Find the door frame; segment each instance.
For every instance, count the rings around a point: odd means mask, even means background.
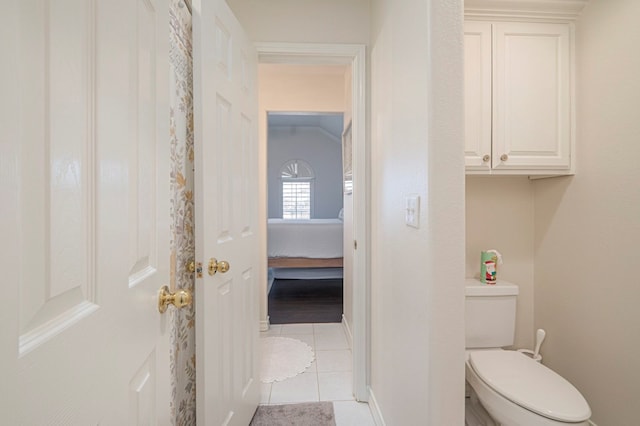
[[[333,44],[264,42],[255,44],[260,63],[319,65],[340,64],[351,65],[352,77],[351,92],[352,104],[353,180],[354,189],[353,194],[353,238],[357,243],[357,249],[353,251],[353,318],[347,333],[350,334],[353,358],[353,392],[357,401],[368,401],[369,367],[370,359],[369,264],[370,255],[369,244],[369,212],[367,206],[369,195],[368,166],[368,153],[366,141],[366,79],[365,46],[358,44]],[[267,259],[266,228],[267,218],[266,197],[261,201],[259,209],[260,224],[260,269],[265,275],[261,281],[266,284]],[[266,179],[266,148],[261,146],[260,165],[262,179]],[[261,318],[261,330],[269,329],[268,319]],[[260,302],[266,305],[266,299]]]

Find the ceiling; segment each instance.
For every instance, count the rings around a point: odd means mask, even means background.
[[[323,130],[339,141],[341,141],[344,126],[342,113],[319,113],[297,112],[278,112],[276,113],[268,113],[268,124],[269,128],[278,127],[317,127]]]

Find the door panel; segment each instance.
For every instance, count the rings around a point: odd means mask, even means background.
[[[570,45],[570,27],[564,24],[528,23],[496,23],[494,27],[494,93],[493,116],[494,123],[493,164],[494,169],[568,169],[570,165],[571,130]],[[500,161],[503,155],[508,155],[508,161]]]
[[[129,285],[134,286],[156,272],[157,260],[153,251],[157,224],[155,219],[158,213],[155,209],[153,196],[155,184],[153,177],[157,175],[156,162],[148,160],[155,157],[156,151],[155,142],[156,121],[155,112],[155,95],[157,90],[155,82],[155,56],[156,12],[154,3],[149,0],[137,0],[134,6],[137,10],[136,16],[137,40],[131,64],[131,87],[136,95],[131,97],[132,142],[130,148],[129,175],[130,179],[129,202],[131,207],[129,237],[130,266]]]
[[[129,425],[138,425],[159,424],[156,415],[158,408],[156,404],[156,354],[154,350],[142,364],[129,383]]]
[[[84,2],[78,1],[73,4],[75,14],[64,15],[64,6],[57,3],[50,5],[48,16],[41,14],[33,17],[34,31],[46,39],[49,43],[38,43],[26,56],[21,71],[26,73],[25,77],[41,83],[24,89],[24,96],[36,100],[46,89],[46,96],[28,107],[23,113],[30,114],[38,125],[30,124],[23,129],[25,139],[34,142],[23,146],[26,161],[22,170],[21,179],[24,184],[22,199],[22,222],[34,225],[24,227],[23,260],[21,270],[25,285],[20,287],[20,355],[29,352],[95,310],[95,279],[93,267],[93,237],[90,229],[93,225],[95,213],[92,208],[94,165],[86,162],[95,147],[95,139],[86,137],[94,134],[94,127],[86,110],[91,103],[92,65],[93,59],[88,42],[96,28],[88,22],[92,12]],[[63,57],[65,62],[51,61],[51,57]],[[64,41],[67,35],[72,40],[68,43]],[[38,69],[27,69],[37,65]]]
[[[231,112],[231,103],[218,94],[216,98],[216,109],[215,136],[212,142],[216,148],[216,163],[215,167],[217,171],[216,178],[216,183],[211,194],[216,200],[225,200],[216,204],[217,210],[217,240],[219,244],[233,239],[231,227],[231,219],[233,206],[232,199],[232,179],[231,172],[232,153]]]
[[[169,420],[168,322],[157,312],[157,291],[168,279],[168,147],[167,62],[155,59],[166,57],[168,18],[165,1],[28,0],[1,3],[2,50],[11,56],[2,69],[1,127],[2,171],[0,190],[3,195],[2,226],[3,244],[0,249],[0,266],[5,273],[3,286],[10,298],[0,316],[0,363],[3,375],[0,394],[10,396],[3,405],[3,424],[166,424]]]
[[[259,386],[257,376],[258,298],[255,268],[258,262],[256,237],[257,211],[254,199],[258,198],[257,175],[257,95],[256,89],[257,53],[224,0],[207,2],[194,2],[194,74],[196,181],[195,195],[196,215],[196,256],[206,267],[211,257],[230,262],[229,272],[210,275],[205,273],[204,278],[196,281],[196,344],[199,367],[197,371],[197,411],[198,425],[248,425],[259,401]]]
[[[485,22],[465,22],[464,27],[465,71],[465,164],[467,170],[474,170],[489,171],[491,167],[492,143],[491,113],[492,103],[491,93],[492,85],[492,75],[491,71],[492,61],[491,23]]]

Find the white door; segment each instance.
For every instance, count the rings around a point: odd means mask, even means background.
[[[258,277],[257,200],[258,196],[257,173],[257,53],[224,0],[212,0],[193,3],[195,143],[196,260],[203,262],[203,278],[196,280],[197,419],[199,425],[248,425],[260,399],[256,353],[258,341]],[[211,258],[230,263],[229,271],[210,275],[208,269]]]
[[[488,172],[491,168],[492,142],[492,32],[491,23],[467,21],[464,25],[464,38],[465,118],[465,163],[467,171],[472,170]]]
[[[529,169],[568,170],[571,164],[571,76],[570,26],[566,24],[538,23],[509,23],[503,22],[494,24],[493,45],[493,152],[492,163],[495,170]]]
[[[169,381],[168,315],[160,315],[157,308],[158,288],[169,281],[168,262],[168,135],[167,76],[168,12],[166,2],[159,0],[25,0],[0,2],[0,51],[4,52],[0,74],[0,218],[2,287],[5,298],[0,314],[1,423],[9,425],[80,425],[169,424]]]

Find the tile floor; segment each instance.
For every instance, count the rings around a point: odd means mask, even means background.
[[[315,352],[315,360],[305,372],[287,380],[262,385],[261,392],[261,404],[277,404],[322,401],[333,401],[337,426],[375,426],[368,404],[356,402],[352,394],[352,378],[351,351],[342,324],[338,323],[315,324],[299,324],[271,325],[270,330],[261,333],[261,337],[273,336],[278,335],[298,339],[310,345]]]

